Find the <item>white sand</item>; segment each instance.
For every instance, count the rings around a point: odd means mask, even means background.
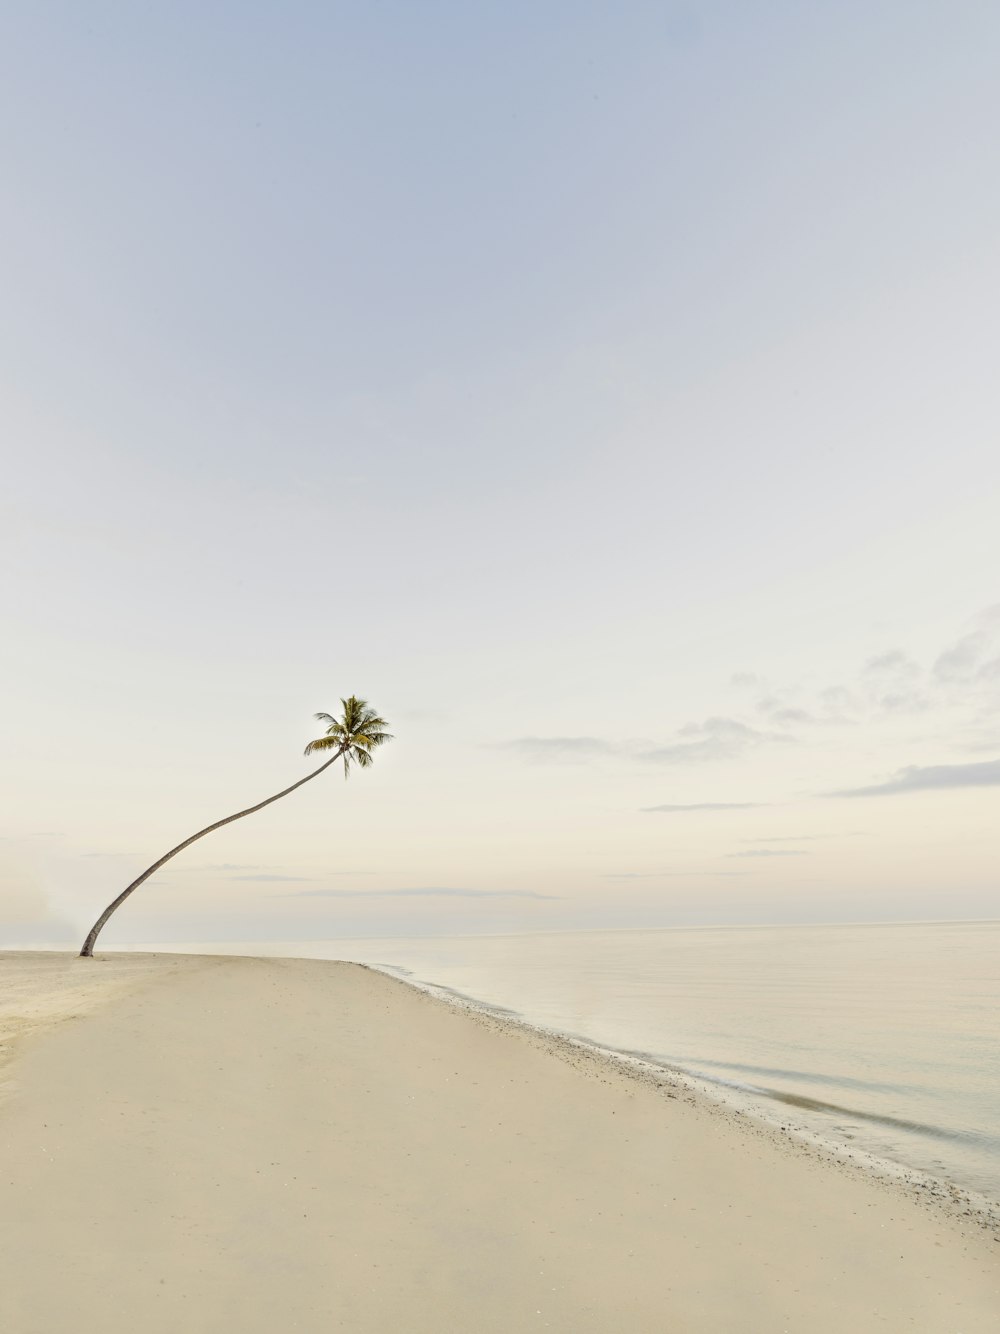
[[[602,1059],[467,1013],[361,967],[312,961],[125,955],[89,961],[60,956],[0,954],[0,1019],[21,1035],[0,1074],[6,1085],[0,1105],[0,1329],[11,1334],[254,1334],[335,1330],[411,1334],[515,1334],[527,1330],[645,1334],[863,1334],[867,1331],[993,1334],[1000,1328],[1000,1246],[991,1236],[922,1205],[895,1188],[838,1168],[689,1098],[645,1085]]]

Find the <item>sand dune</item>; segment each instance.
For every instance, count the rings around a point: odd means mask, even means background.
[[[0,955],[0,1022],[16,1040],[1,1073],[0,1328],[13,1334],[95,1334],[400,1330],[410,1334],[629,1331],[704,1334],[907,1330],[938,1334],[994,1334],[1000,1323],[1000,1247],[991,1235],[911,1199],[903,1190],[830,1164],[676,1090],[644,1084],[609,1062],[523,1029],[467,1013],[363,967],[314,961],[123,955],[86,962],[59,955]]]

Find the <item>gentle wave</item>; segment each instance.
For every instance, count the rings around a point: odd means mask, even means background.
[[[870,1091],[910,1095],[927,1092],[927,1086],[913,1083],[903,1084],[853,1078],[843,1075],[833,1075],[822,1072],[770,1067],[733,1062],[725,1062],[699,1057],[696,1061],[698,1067],[732,1070],[774,1078],[786,1078],[802,1083],[812,1083]]]

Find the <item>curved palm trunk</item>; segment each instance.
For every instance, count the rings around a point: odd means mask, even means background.
[[[276,794],[257,804],[207,826],[176,846],[149,867],[122,892],[103,912],[89,933],[80,952],[80,957],[92,957],[94,946],[103,927],[115,911],[136,888],[173,857],[199,839],[215,830],[263,808],[295,790],[321,773],[339,758],[345,748],[341,746],[331,758],[312,773]]]

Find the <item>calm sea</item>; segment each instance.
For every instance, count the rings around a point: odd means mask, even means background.
[[[343,959],[373,964],[425,985],[440,987],[511,1012],[537,1025],[687,1071],[814,1133],[940,1177],[1000,1201],[1000,922],[607,931],[429,939],[389,939],[199,947],[205,949]]]

